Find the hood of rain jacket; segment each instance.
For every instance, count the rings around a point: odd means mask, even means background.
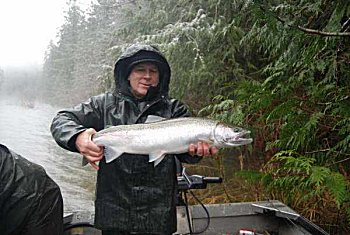
[[[167,61],[157,48],[149,45],[136,44],[127,48],[123,53],[117,60],[115,64],[114,75],[116,86],[116,91],[133,98],[131,94],[130,89],[128,78],[133,66],[139,63],[144,62],[152,62],[156,64],[159,70],[159,83],[157,87],[151,87],[146,95],[142,100],[150,100],[156,98],[154,97],[166,96],[168,95],[169,85],[171,73],[170,67]]]

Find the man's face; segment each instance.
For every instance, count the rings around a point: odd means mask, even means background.
[[[132,89],[132,92],[135,97],[140,98],[144,97],[147,93],[148,89],[152,86],[154,87],[158,85],[159,81],[159,72],[158,68],[154,63],[148,62],[143,62],[145,63],[140,63],[136,65],[133,67],[129,76],[128,79],[130,81],[130,85]]]

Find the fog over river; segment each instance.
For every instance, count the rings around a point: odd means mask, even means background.
[[[89,166],[81,167],[81,155],[69,152],[59,147],[53,139],[49,130],[52,119],[60,108],[48,105],[36,102],[30,103],[13,99],[11,101],[0,96],[0,142],[29,160],[42,166],[50,176],[60,186],[64,201],[65,212],[74,211],[94,211],[94,196],[96,176],[96,171]]]

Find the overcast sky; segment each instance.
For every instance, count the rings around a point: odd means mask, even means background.
[[[64,14],[67,4],[66,5],[67,0],[0,0],[0,67],[5,67],[9,65],[14,65],[19,66],[24,65],[41,64],[43,63],[44,53],[51,39],[55,41],[58,28],[63,24],[64,18]],[[88,0],[81,0],[77,2],[83,6],[88,6],[90,1]]]

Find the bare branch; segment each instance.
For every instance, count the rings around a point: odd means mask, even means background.
[[[331,164],[328,164],[325,166],[329,167],[333,165],[334,165],[345,162],[350,160],[350,156],[349,158],[343,159],[339,161],[335,162]]]
[[[318,30],[310,29],[299,26],[292,26],[288,24],[286,24],[290,27],[295,27],[302,31],[307,33],[310,34],[315,34],[323,36],[342,36],[340,37],[346,36],[350,36],[350,32],[327,32]]]
[[[283,24],[284,24],[290,27],[291,28],[295,28],[301,31],[309,34],[313,34],[323,36],[335,36],[346,37],[350,37],[350,32],[329,32],[312,29],[307,28],[300,26],[296,26],[286,22],[286,21],[281,18],[274,13],[266,9],[262,6],[260,4],[260,9],[261,9],[265,12],[270,12],[273,16],[275,18]],[[343,27],[348,24],[348,20],[343,26]]]

